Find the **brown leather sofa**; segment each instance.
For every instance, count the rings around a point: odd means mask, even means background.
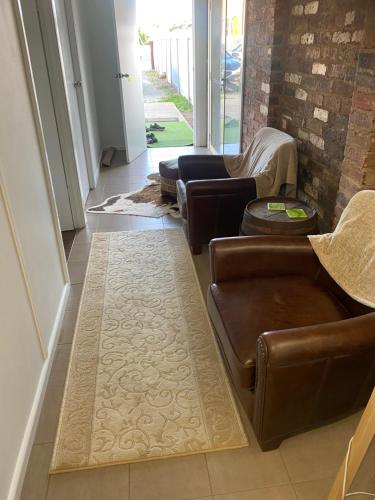
[[[222,352],[240,400],[249,417],[262,450],[275,449],[287,437],[324,424],[356,411],[365,405],[375,384],[375,311],[353,300],[338,286],[321,265],[306,237],[274,236],[256,236],[212,240],[210,246],[210,260],[212,279],[208,292],[208,307]]]
[[[256,198],[256,186],[254,178],[230,178],[224,166],[223,155],[185,155],[178,158],[179,169],[179,179],[177,183],[177,198],[182,217],[183,225],[192,253],[197,254],[201,253],[201,244],[207,244],[212,238],[238,235],[244,209],[247,203]]]

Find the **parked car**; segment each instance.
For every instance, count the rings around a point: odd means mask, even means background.
[[[225,64],[223,64],[224,62],[223,60],[222,63],[225,67],[225,69],[229,71],[233,71],[241,67],[241,63],[240,59],[236,57],[229,52],[225,50]]]

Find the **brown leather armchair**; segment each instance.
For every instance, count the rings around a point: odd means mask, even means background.
[[[210,246],[210,258],[212,281],[208,291],[208,308],[225,361],[242,404],[249,417],[262,450],[275,449],[287,437],[330,422],[356,411],[365,405],[375,384],[375,311],[354,300],[341,289],[321,265],[306,237],[272,236],[256,236],[212,240]]]
[[[245,206],[250,201],[256,198],[256,186],[254,178],[230,178],[224,166],[223,155],[187,155],[178,157],[179,169],[179,179],[177,183],[177,198],[181,213],[184,228],[192,253],[197,254],[201,253],[201,245],[209,243],[212,238],[220,236],[233,236],[238,234]]]

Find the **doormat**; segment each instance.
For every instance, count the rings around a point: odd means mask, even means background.
[[[109,214],[130,215],[159,218],[165,215],[169,215],[175,218],[181,218],[178,205],[175,201],[171,201],[168,197],[162,195],[160,189],[160,175],[157,173],[148,175],[149,183],[142,189],[138,191],[110,196],[105,201],[98,205],[87,208],[87,213],[102,214]]]
[[[182,456],[247,446],[248,444],[209,319],[190,252],[182,229],[94,233],[74,338],[50,472],[55,473]]]

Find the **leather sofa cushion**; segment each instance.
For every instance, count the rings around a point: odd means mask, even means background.
[[[187,219],[187,202],[186,189],[186,185],[183,180],[178,180],[176,185],[177,187],[177,199],[181,215],[183,219]]]
[[[219,283],[210,285],[208,301],[211,316],[231,370],[235,377],[243,387],[253,387],[255,383],[256,340],[263,332],[295,328],[345,319],[352,316],[332,293],[314,280],[301,276],[284,275],[275,277],[260,277]]]

